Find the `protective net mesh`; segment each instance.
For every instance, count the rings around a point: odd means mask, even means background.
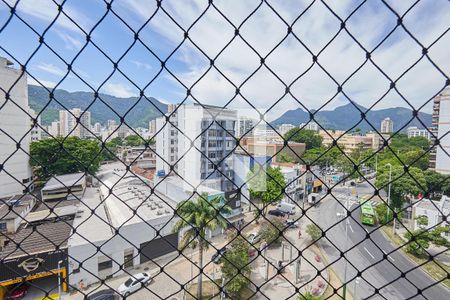
[[[287,5],[272,1],[254,1],[243,4],[222,2],[126,1],[1,1],[0,6],[1,99],[0,112],[0,283],[6,295],[51,297],[63,292],[65,298],[91,299],[96,292],[137,299],[199,299],[282,299],[449,299],[449,243],[450,181],[448,175],[448,103],[450,97],[448,71],[448,3],[425,1],[349,1],[302,1]],[[433,30],[417,30],[435,17]],[[169,105],[154,98],[171,97]],[[42,80],[44,72],[56,81]],[[74,87],[85,92],[66,92]],[[76,5],[84,7],[82,15]]]

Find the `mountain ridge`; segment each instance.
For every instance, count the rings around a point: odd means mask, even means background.
[[[54,100],[50,100],[50,96],[48,90],[44,87],[33,85],[28,85],[29,106],[37,113],[41,112],[41,119],[43,124],[50,124],[51,122],[59,119],[59,110],[77,108],[90,111],[93,124],[99,122],[105,125],[108,119],[119,121],[120,117],[125,115],[125,122],[132,127],[143,127],[147,128],[150,120],[154,119],[167,111],[167,105],[152,97],[143,98],[137,97],[129,97],[125,98],[113,96],[103,93],[99,93],[97,99],[93,92],[78,91],[72,92],[62,89],[53,90]],[[49,100],[50,104],[46,106]],[[92,100],[94,102],[91,106]],[[58,101],[62,104],[61,106]]]
[[[403,131],[408,127],[413,126],[420,128],[424,128],[419,119],[425,124],[425,127],[431,127],[431,114],[418,111],[417,118],[413,118],[413,110],[403,107],[388,108],[376,110],[371,110],[367,112],[367,108],[354,102],[337,107],[332,110],[322,110],[315,113],[314,120],[326,129],[344,130],[348,130],[352,128],[358,128],[365,132],[374,129],[369,125],[372,124],[379,131],[381,122],[384,118],[389,117],[394,123],[394,131],[400,130]],[[302,123],[306,123],[310,121],[310,114],[301,108],[297,108],[286,112],[278,118],[270,123],[274,125],[278,125],[287,123],[298,126]],[[358,106],[365,115],[365,119],[362,120],[360,111],[354,106]]]

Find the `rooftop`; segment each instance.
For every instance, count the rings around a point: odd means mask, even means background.
[[[0,198],[0,216],[2,220],[12,219],[30,210],[35,203],[37,199],[35,196],[28,194],[22,195],[16,195],[11,197],[5,198]],[[12,208],[10,211],[10,207]]]
[[[0,258],[4,258],[11,259],[17,257],[32,255],[56,250],[55,244],[61,249],[67,248],[67,244],[72,228],[72,221],[70,220],[65,222],[49,222],[39,225],[32,226],[30,225],[24,227],[14,234],[9,236],[10,238],[9,242],[0,253]]]
[[[52,176],[47,182],[42,190],[49,190],[65,188],[77,185],[82,184],[86,173],[82,172],[80,173],[76,173],[61,175],[56,176]]]

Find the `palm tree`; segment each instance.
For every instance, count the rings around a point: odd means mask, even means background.
[[[203,268],[203,252],[208,249],[209,244],[206,238],[207,230],[212,231],[218,228],[226,228],[227,222],[223,215],[231,212],[231,208],[221,202],[223,201],[223,196],[218,196],[208,199],[208,193],[203,193],[195,200],[187,200],[180,203],[177,206],[176,214],[181,218],[173,227],[173,232],[184,231],[181,239],[179,245],[182,250],[188,247],[194,248],[199,247],[199,269]],[[198,279],[197,299],[201,299],[202,295],[202,273],[200,272]]]

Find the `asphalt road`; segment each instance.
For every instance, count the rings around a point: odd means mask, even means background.
[[[346,288],[358,299],[428,299],[433,300],[450,299],[450,291],[436,282],[420,269],[413,269],[418,267],[402,254],[401,250],[392,252],[395,248],[384,236],[381,232],[373,227],[360,225],[360,212],[355,201],[349,201],[350,209],[355,209],[352,215],[354,220],[349,218],[348,227],[348,242],[346,248],[345,221],[337,213],[342,214],[348,198],[348,190],[343,188],[335,188],[332,193],[337,195],[339,201],[329,196],[316,207],[307,213],[323,229],[329,228],[326,235],[331,241],[321,240],[321,244],[330,262],[334,262],[333,267],[342,281],[344,281],[345,259],[340,257],[340,252],[350,249],[345,256],[349,262],[347,269],[347,281],[351,281]],[[359,196],[371,192],[371,187],[367,184],[357,188]],[[355,280],[359,269],[362,278]],[[422,294],[418,294],[418,288],[422,290]],[[406,274],[404,278],[401,277],[402,272]],[[384,259],[385,253],[389,255]],[[377,288],[379,294],[375,293]]]

